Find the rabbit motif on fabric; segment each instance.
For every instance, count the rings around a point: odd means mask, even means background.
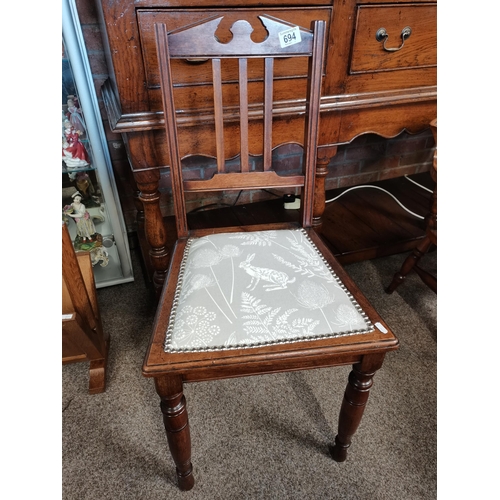
[[[251,291],[255,289],[260,280],[270,282],[270,284],[263,285],[266,291],[270,291],[287,288],[287,284],[295,282],[296,278],[290,279],[286,273],[271,269],[259,267],[250,264],[255,257],[255,253],[254,253],[247,256],[246,260],[240,263],[239,267],[243,269],[252,279],[249,285],[247,286]]]

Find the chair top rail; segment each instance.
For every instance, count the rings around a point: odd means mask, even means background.
[[[282,57],[290,57],[311,56],[313,44],[313,35],[312,31],[267,15],[260,15],[259,18],[268,32],[268,36],[264,41],[257,43],[251,39],[253,28],[247,20],[237,20],[230,29],[233,37],[228,43],[221,43],[216,37],[215,33],[224,16],[209,18],[197,23],[172,31],[168,33],[170,58],[219,57],[223,58]]]

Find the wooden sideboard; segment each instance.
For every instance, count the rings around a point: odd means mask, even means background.
[[[169,256],[166,232],[160,207],[159,183],[160,170],[168,167],[154,35],[154,22],[162,22],[172,29],[219,14],[224,16],[217,36],[223,40],[236,17],[249,19],[254,27],[256,39],[266,37],[256,15],[264,13],[307,28],[313,19],[323,19],[327,22],[328,42],[324,72],[321,107],[320,144],[318,155],[314,223],[319,229],[324,208],[324,185],[329,163],[336,153],[338,145],[348,143],[363,133],[375,133],[385,137],[393,137],[405,130],[414,133],[424,130],[437,115],[437,3],[427,1],[375,0],[197,0],[96,0],[101,29],[105,36],[105,48],[110,77],[103,87],[103,96],[112,131],[123,134],[130,163],[144,209],[144,222],[154,274],[153,282],[158,290],[162,287],[166,274]],[[202,110],[190,107],[190,92],[202,92],[206,68],[201,61],[181,61],[175,67],[179,96],[186,102],[182,122],[197,131],[183,145],[185,151],[195,153],[196,143],[208,134],[199,133],[205,125]],[[300,117],[304,110],[304,103],[296,97],[297,90],[306,84],[299,62],[297,70],[299,77],[291,81],[284,72],[273,97],[282,104],[281,113]]]

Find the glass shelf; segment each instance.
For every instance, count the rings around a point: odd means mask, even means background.
[[[62,173],[69,173],[86,172],[95,170],[95,168],[92,164],[86,167],[82,167],[70,168],[66,167],[63,162],[62,171]]]

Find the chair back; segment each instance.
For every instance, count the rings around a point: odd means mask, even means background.
[[[185,201],[185,192],[301,188],[301,222],[304,227],[310,227],[312,222],[314,179],[319,126],[319,117],[325,36],[325,21],[313,21],[311,30],[291,24],[267,15],[260,15],[260,19],[268,35],[261,43],[252,41],[253,28],[247,20],[238,20],[231,27],[232,38],[226,43],[221,43],[216,32],[223,17],[213,17],[198,23],[168,32],[165,24],[155,24],[155,30],[167,142],[169,150],[172,187],[178,237],[183,238],[189,234]],[[183,110],[176,107],[175,91],[179,90],[171,65],[171,59],[184,59],[188,61],[210,61],[212,66],[213,103],[209,103],[207,112],[199,114],[198,121],[211,124],[213,130],[208,151],[189,151],[185,146],[180,135],[193,133],[193,129],[183,123]],[[308,58],[308,75],[303,98],[284,101],[273,101],[273,84],[280,75],[275,76],[275,66],[289,65],[292,70],[298,66],[297,58]],[[273,141],[273,126],[280,127],[279,137],[288,137],[279,144],[296,143],[303,147],[302,172],[298,175],[278,175],[272,165],[272,152],[277,146]],[[195,153],[216,158],[216,171],[210,179],[183,179],[182,160]],[[237,155],[239,159],[237,171],[227,168],[228,160],[235,158],[234,151],[235,144],[239,145]],[[251,155],[262,156],[262,167],[254,167],[250,159]],[[289,69],[287,78],[291,85],[302,85],[291,78]],[[229,123],[232,131],[225,136],[225,129]],[[232,132],[236,129],[240,132],[236,135]]]

